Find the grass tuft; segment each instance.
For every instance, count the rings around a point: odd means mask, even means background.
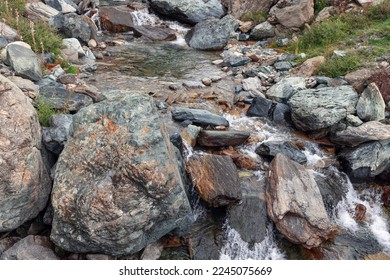
[[[49,102],[42,98],[39,98],[37,102],[36,109],[38,116],[39,121],[41,125],[41,126],[48,127],[51,118],[56,112],[52,105]]]

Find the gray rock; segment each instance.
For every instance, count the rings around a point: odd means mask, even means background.
[[[141,260],[157,260],[159,259],[164,248],[163,244],[159,242],[155,242],[146,246],[146,247],[142,253],[141,258]]]
[[[224,9],[219,0],[211,0],[207,1],[199,0],[150,0],[151,7],[154,11],[158,13],[186,23],[195,24],[205,20],[210,17],[214,17],[218,18],[222,17],[225,13]]]
[[[70,48],[77,50],[79,57],[85,56],[86,54],[81,45],[78,39],[74,38],[66,38],[62,40],[62,43],[65,47]]]
[[[205,110],[198,109],[178,108],[174,108],[172,111],[172,116],[174,120],[179,121],[190,121],[197,125],[204,126],[210,125],[213,126],[223,126],[227,127],[229,126],[229,122],[224,118],[220,116],[211,113]]]
[[[1,36],[0,37],[0,49],[5,48],[9,43],[5,37]]]
[[[248,63],[252,61],[249,57],[244,56],[242,57],[230,57],[223,61],[222,66],[226,66],[233,67],[243,66]]]
[[[289,159],[281,154],[277,154],[270,165],[269,172],[267,178],[266,192],[267,210],[269,216],[276,225],[277,229],[290,241],[297,244],[301,244],[305,247],[310,249],[314,247],[318,247],[323,241],[333,236],[335,232],[325,208],[320,191],[312,175],[301,165]]]
[[[252,29],[250,33],[250,37],[255,40],[259,40],[269,38],[269,37],[273,37],[275,34],[275,27],[272,25],[267,21],[264,22],[257,25]]]
[[[275,123],[288,126],[291,124],[291,111],[289,106],[283,103],[277,103],[274,107],[272,111],[272,121]]]
[[[16,243],[10,248],[3,253],[0,258],[2,260],[58,260],[59,258],[55,255],[53,251],[54,247],[49,238],[49,237],[29,235],[25,238],[21,240]]]
[[[44,0],[45,4],[65,14],[67,13],[76,12],[78,8],[76,4],[70,0]]]
[[[292,65],[291,62],[285,61],[280,61],[282,62],[277,62],[273,65],[276,71],[280,71],[278,72],[285,71],[290,71],[288,70],[292,69]]]
[[[197,138],[202,128],[197,126],[192,125],[188,125],[181,133],[181,137],[184,141],[190,145],[190,146],[195,147],[195,146],[197,142]]]
[[[0,258],[3,253],[4,252],[10,248],[17,242],[21,239],[17,237],[5,237],[0,240]]]
[[[197,24],[186,34],[185,39],[188,45],[195,49],[208,50],[219,50],[224,48],[227,44],[233,33],[238,29],[239,25],[238,21],[229,14],[221,19],[213,18],[207,19]]]
[[[0,75],[0,105],[1,109],[0,120],[0,190],[0,232],[10,231],[18,227],[25,222],[37,216],[40,211],[44,209],[48,201],[51,188],[51,183],[48,172],[41,154],[42,143],[41,142],[41,130],[36,112],[28,98],[8,79]]]
[[[292,119],[295,125],[300,129],[304,131],[317,130],[330,127],[336,124],[345,118],[346,116],[355,112],[355,108],[358,100],[358,96],[351,86],[342,86],[337,88],[331,88],[311,89],[299,91],[289,99],[288,103],[292,112]]]
[[[243,144],[247,139],[250,135],[250,133],[245,131],[238,131],[232,130],[224,131],[204,130],[200,132],[196,142],[200,145],[208,147],[218,147],[235,146]]]
[[[187,88],[194,89],[200,88],[204,88],[206,87],[202,82],[196,81],[185,81],[184,83],[183,81],[183,86]]]
[[[233,161],[230,157],[226,156],[203,154],[205,155],[196,155],[191,157],[187,163],[187,169],[192,179],[194,186],[202,200],[206,202],[211,207],[220,207],[238,203],[241,199],[242,195],[240,185],[237,169]]]
[[[228,8],[229,13],[239,19],[240,18],[244,15],[252,12],[255,11],[261,12],[268,13],[270,9],[278,0],[258,0],[254,1],[238,0],[223,0],[221,1],[224,6]]]
[[[72,123],[73,119],[73,115],[67,114],[57,114],[52,116],[51,121],[51,127],[48,128],[44,127],[43,130],[43,135],[42,139],[44,144],[47,149],[55,154],[59,155],[62,151],[65,144],[69,137],[70,131],[70,127]]]
[[[247,112],[247,116],[252,117],[263,117],[268,118],[272,107],[273,105],[272,101],[262,97],[255,97],[253,100],[251,105]]]
[[[114,91],[107,94],[108,99],[84,108],[74,116],[71,136],[58,161],[52,196],[54,215],[51,240],[66,251],[100,253],[112,255],[122,255],[137,252],[147,245],[156,241],[166,234],[177,228],[186,229],[192,220],[192,212],[182,184],[174,151],[164,125],[158,114],[154,103],[151,97],[134,93]]]
[[[257,147],[255,151],[258,155],[272,158],[276,156],[278,153],[282,154],[290,159],[302,164],[307,162],[307,159],[305,155],[294,143],[287,141],[271,141],[263,143]]]
[[[258,96],[260,92],[261,95],[261,80],[256,76],[257,77],[253,77],[247,78],[242,80],[242,86],[244,90],[249,92],[254,96]]]
[[[282,79],[274,85],[266,92],[266,96],[269,98],[278,102],[287,102],[289,98],[295,94],[297,92],[301,90],[306,89],[306,83],[305,78],[301,77],[288,77]]]
[[[359,126],[364,123],[363,122],[360,118],[354,115],[348,115],[346,118],[347,125],[350,126],[355,126],[355,127]]]
[[[13,42],[18,41],[21,39],[20,36],[17,31],[9,26],[3,22],[0,27],[0,33],[3,38],[9,42]]]
[[[7,51],[7,59],[9,63],[18,76],[29,79],[35,81],[39,81],[42,77],[42,72],[37,55],[29,48],[19,42],[15,42],[7,45],[6,49]]]
[[[59,83],[52,81],[49,82],[45,81],[40,83],[39,96],[49,104],[55,109],[59,110],[72,112],[76,112],[82,108],[93,104],[93,99],[86,95],[78,93],[73,93],[69,91],[65,86]]]
[[[345,149],[338,155],[339,159],[347,173],[352,179],[357,181],[361,180],[365,181],[370,180],[390,168],[390,140],[385,140],[383,141],[378,141],[366,143],[362,144],[355,148],[351,148]]]
[[[360,97],[357,104],[356,111],[357,109],[357,114],[359,118],[365,121],[373,121],[380,120],[384,119],[385,115],[385,108],[386,106],[380,91],[375,83],[370,83],[367,87],[363,92]]]
[[[366,142],[372,141],[385,140],[390,139],[390,125],[386,125],[376,121],[370,121],[363,124],[357,127],[349,127],[345,130],[337,132],[335,134],[331,139],[332,142],[343,145],[350,146],[354,147]]]

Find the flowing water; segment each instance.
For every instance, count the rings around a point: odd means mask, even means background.
[[[362,191],[356,190],[345,174],[331,165],[335,162],[334,155],[326,153],[318,144],[299,137],[288,129],[257,118],[239,117],[225,114],[232,129],[243,130],[251,132],[251,137],[255,137],[259,140],[255,144],[239,146],[239,151],[262,163],[267,167],[267,163],[254,152],[259,143],[280,140],[301,141],[304,145],[304,153],[307,159],[306,167],[312,171],[313,176],[328,176],[322,170],[327,167],[334,175],[346,190],[342,200],[336,205],[331,216],[332,221],[341,229],[340,237],[324,244],[322,258],[363,258],[365,254],[380,251],[390,253],[390,242],[389,223],[383,211],[379,192],[374,189],[366,188]],[[217,71],[215,66],[211,65],[210,61],[218,58],[218,53],[212,52],[200,52],[189,48],[183,44],[183,38],[188,29],[174,22],[163,21],[146,10],[134,11],[132,16],[135,23],[141,25],[154,25],[167,24],[178,32],[178,41],[167,43],[142,43],[135,41],[126,43],[125,45],[113,47],[109,49],[111,55],[103,68],[103,72],[109,72],[118,73],[126,77],[156,77],[160,81],[171,81],[211,75]],[[251,244],[243,240],[239,232],[231,226],[229,220],[220,221],[219,217],[224,217],[224,213],[217,215],[217,219],[201,202],[193,188],[190,192],[196,222],[192,233],[199,244],[203,243],[206,248],[210,245],[214,251],[220,250],[213,256],[224,260],[231,259],[284,259],[305,258],[299,246],[289,244],[285,246],[286,242],[274,228],[273,224],[269,221],[263,241]],[[366,218],[361,222],[356,222],[354,218],[354,210],[357,204],[363,204],[367,208]],[[186,162],[194,155],[202,152],[186,145],[184,156]],[[264,171],[253,171],[249,176],[254,176],[260,181],[264,179]],[[358,252],[355,254],[344,252],[347,247]],[[151,79],[145,79],[145,84],[153,83]],[[218,240],[219,246],[214,248],[215,244],[212,240]],[[210,236],[211,241],[204,241],[205,236]],[[367,246],[360,240],[370,240]],[[252,210],[247,208],[248,213]],[[206,252],[203,257],[207,258]]]

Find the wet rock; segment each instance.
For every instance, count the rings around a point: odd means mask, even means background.
[[[384,206],[388,208],[390,207],[390,188],[385,188],[382,194],[381,198]]]
[[[195,147],[195,146],[197,142],[197,138],[199,134],[202,129],[200,127],[192,125],[188,125],[181,133],[181,137],[184,141],[190,145],[190,146]]]
[[[385,140],[383,141],[378,141],[366,143],[362,144],[355,148],[351,148],[345,149],[338,155],[339,159],[347,173],[350,175],[351,179],[358,181],[366,181],[372,179],[376,176],[380,174],[390,168],[390,140]]]
[[[350,126],[346,130],[340,131],[335,133],[335,135],[331,137],[331,141],[338,144],[348,146],[353,146],[351,147],[357,146],[363,143],[371,141],[384,140],[390,139],[390,125],[386,125],[376,121],[370,121],[363,124],[357,127]]]
[[[59,83],[53,81],[49,81],[45,80],[40,83],[39,96],[43,99],[55,109],[60,110],[71,112],[76,112],[82,108],[91,105],[93,102],[92,98],[83,94],[75,93],[70,92],[65,86]]]
[[[58,160],[52,195],[54,215],[51,238],[58,246],[68,251],[81,252],[102,253],[112,255],[123,255],[136,252],[175,229],[180,228],[184,230],[191,222],[191,209],[183,187],[175,155],[164,125],[158,114],[152,98],[140,94],[115,91],[107,94],[108,99],[83,109],[74,116],[72,134]]]
[[[314,179],[306,169],[301,165],[289,159],[282,154],[278,154],[270,164],[269,173],[267,177],[266,193],[267,209],[269,217],[274,221],[278,230],[290,241],[297,244],[301,244],[307,248],[317,247],[325,240],[330,238],[335,234],[335,230],[332,226],[324,205],[319,189]]]
[[[294,0],[292,1],[280,1],[274,6],[270,9],[269,15],[273,20],[273,22],[280,23],[283,27],[290,28],[299,28],[310,22],[314,16],[314,0]]]
[[[250,37],[255,40],[260,40],[275,36],[275,27],[272,25],[267,21],[264,22],[257,25],[252,29],[250,33]]]
[[[289,106],[283,103],[277,103],[273,109],[272,112],[272,121],[275,123],[287,126],[290,126],[291,122],[291,111]]]
[[[247,112],[247,116],[252,117],[263,117],[267,118],[269,117],[269,113],[271,109],[273,104],[272,101],[262,97],[255,97],[253,100],[251,105]]]
[[[385,108],[386,106],[380,91],[375,83],[370,83],[360,96],[356,108],[358,117],[365,121],[371,121],[380,120],[384,119],[385,115]]]
[[[223,7],[220,2],[221,1],[215,0],[206,1],[200,0],[150,0],[151,8],[156,12],[164,16],[170,17],[176,20],[191,24],[195,24],[203,21],[210,17],[221,18],[225,13]]]
[[[116,33],[129,31],[133,30],[134,25],[131,14],[133,10],[126,6],[123,5],[119,6],[107,6],[99,8],[99,15],[103,29]]]
[[[197,143],[202,146],[211,147],[216,147],[235,146],[243,144],[247,139],[250,135],[250,133],[245,131],[238,131],[232,130],[224,131],[204,130],[200,132],[200,133],[197,139]]]
[[[52,243],[49,238],[50,237],[29,235],[25,238],[21,240],[16,243],[10,248],[3,253],[0,258],[2,260],[58,260],[59,258],[55,255],[53,251],[54,247]]]
[[[208,111],[199,109],[178,108],[174,108],[172,111],[172,116],[174,120],[179,121],[190,121],[195,124],[202,126],[209,126],[207,125],[216,126],[223,126],[227,127],[229,126],[229,122],[224,118],[220,116],[213,114]]]
[[[363,259],[367,260],[390,260],[390,255],[383,252],[380,253],[368,255]]]
[[[30,46],[24,43],[20,42],[15,42],[7,45],[6,49],[7,51],[7,59],[9,63],[18,76],[29,79],[35,81],[39,81],[42,77],[42,70],[41,70],[37,55],[32,51]]]
[[[74,12],[78,11],[77,10],[77,5],[70,0],[44,0],[45,4],[46,4],[64,14]]]
[[[51,127],[48,128],[44,127],[43,130],[43,134],[42,139],[44,144],[47,149],[55,154],[59,155],[62,151],[65,144],[69,137],[70,133],[70,127],[72,123],[73,119],[73,115],[67,114],[57,114],[52,116],[51,121]]]
[[[360,222],[364,220],[367,208],[362,204],[357,204],[355,208],[355,213],[354,218],[356,222]]]
[[[263,178],[259,182],[259,178],[255,176],[248,177],[244,177],[240,179],[243,193],[241,203],[237,205],[232,205],[227,208],[227,218],[229,225],[239,233],[243,241],[248,242],[252,247],[255,243],[259,243],[263,241],[266,235],[268,220],[265,197],[265,179]]]
[[[211,207],[219,207],[237,203],[241,200],[242,194],[237,170],[231,158],[226,156],[210,155],[199,155],[191,157],[187,164],[187,169],[191,177],[195,187],[201,198]]]
[[[177,38],[175,30],[167,27],[150,26],[145,25],[141,26],[134,26],[133,29],[135,38],[136,37],[141,37],[142,40],[147,41],[171,41],[176,39]]]
[[[337,88],[331,88],[311,89],[299,91],[289,99],[288,103],[291,109],[292,115],[292,119],[296,127],[304,131],[317,130],[329,127],[339,122],[346,117],[346,116],[355,112],[355,108],[358,100],[358,94],[349,86],[342,86]]]
[[[308,77],[315,75],[318,71],[321,64],[325,63],[326,60],[324,56],[318,56],[306,60],[298,67],[294,69],[295,74],[299,76]]]
[[[1,110],[0,117],[0,184],[1,188],[0,195],[0,232],[10,231],[16,228],[25,222],[37,216],[40,211],[44,209],[49,198],[51,186],[50,178],[40,151],[42,147],[41,136],[41,131],[37,114],[28,98],[8,79],[0,75],[0,106]]]
[[[257,147],[255,151],[258,155],[272,158],[276,156],[276,155],[280,153],[282,154],[290,159],[302,164],[306,163],[307,159],[305,155],[294,143],[287,141],[271,141],[263,143]]]
[[[186,34],[185,39],[188,45],[195,49],[206,50],[219,50],[224,48],[227,44],[232,34],[238,29],[239,25],[238,21],[232,16],[228,15],[221,19],[215,18],[210,18],[198,23]]]
[[[348,83],[352,85],[355,90],[359,93],[363,92],[363,91],[367,86],[369,84],[369,80],[373,74],[374,75],[377,71],[378,70],[373,69],[363,68],[365,69],[360,69],[353,72],[348,73],[345,77],[345,79]]]
[[[301,90],[306,89],[306,82],[304,78],[298,77],[288,77],[282,79],[274,85],[266,92],[266,96],[270,99],[274,100],[278,102],[287,102],[288,99],[296,93]]]
[[[240,169],[255,170],[259,170],[260,166],[261,168],[261,163],[258,163],[255,158],[252,157],[246,154],[240,152],[233,149],[233,147],[229,147],[229,148],[219,151],[216,152],[216,154],[226,156],[228,156],[232,158],[235,165]]]

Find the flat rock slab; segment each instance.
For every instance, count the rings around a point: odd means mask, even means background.
[[[320,191],[314,179],[304,167],[281,154],[277,154],[270,165],[267,179],[266,194],[267,207],[268,215],[276,225],[277,229],[290,241],[297,244],[301,244],[307,248],[318,247],[323,241],[332,237],[335,233],[325,208]]]
[[[232,130],[226,131],[204,130],[198,135],[197,142],[198,144],[203,146],[210,147],[216,147],[235,146],[243,144],[247,140],[251,133],[244,131],[238,131]]]
[[[175,30],[172,29],[167,27],[151,26],[144,25],[140,26],[134,26],[133,29],[135,38],[136,37],[140,37],[145,41],[169,41],[176,40],[177,36]]]
[[[376,121],[370,121],[363,124],[357,127],[349,127],[345,130],[336,133],[331,139],[332,142],[342,145],[354,147],[366,142],[372,141],[385,140],[390,139],[390,125],[386,125]]]
[[[227,127],[229,126],[229,122],[223,117],[213,114],[206,110],[196,109],[180,108],[176,108],[172,110],[172,116],[174,120],[179,121],[190,121],[196,125],[205,126],[211,125],[212,126],[223,126]]]
[[[240,183],[236,167],[230,157],[215,155],[200,155],[191,157],[187,165],[187,169],[190,174],[195,187],[201,198],[212,207],[219,207],[237,203],[241,200],[242,197]]]
[[[256,148],[255,152],[260,156],[273,157],[280,153],[297,162],[302,164],[307,162],[307,159],[305,155],[294,143],[287,141],[271,141],[263,143]]]
[[[59,158],[57,165],[52,195],[52,203],[54,211],[51,239],[59,246],[67,251],[76,252],[102,253],[110,255],[123,255],[137,252],[178,227],[184,230],[192,221],[192,212],[183,185],[175,153],[164,125],[158,114],[152,97],[135,93],[115,91],[107,95],[108,99],[85,108],[74,115],[71,136]]]
[[[358,101],[356,109],[357,110],[357,114],[361,120],[370,121],[381,120],[385,118],[385,110],[386,106],[383,98],[381,93],[379,89],[375,83],[370,83],[367,87],[362,93]]]

